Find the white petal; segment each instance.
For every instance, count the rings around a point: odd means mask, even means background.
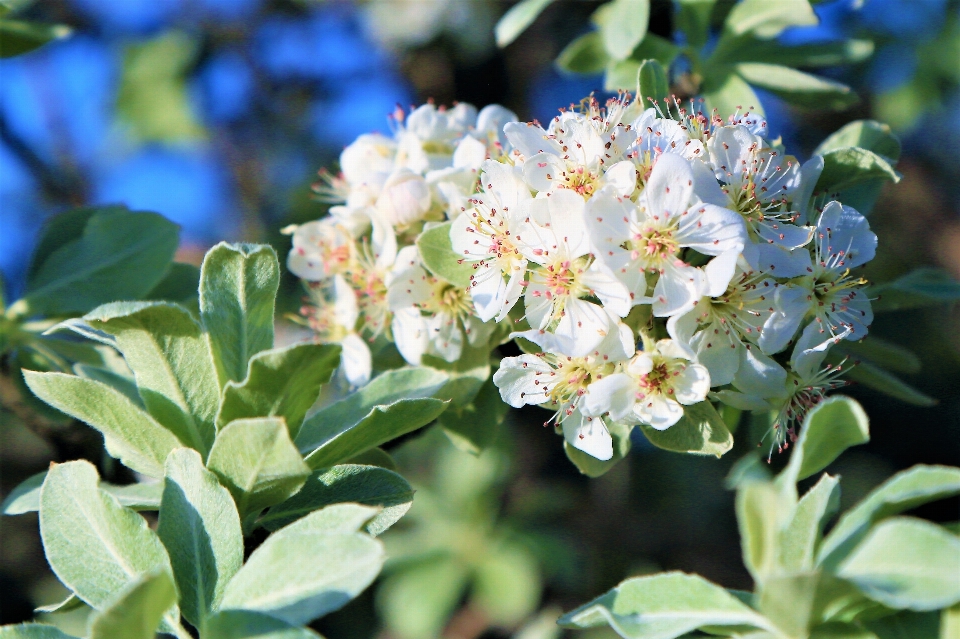
[[[587,391],[581,400],[579,407],[584,414],[590,416],[600,416],[608,411],[613,421],[621,421],[632,415],[636,389],[633,379],[628,374],[618,373],[607,376],[592,383],[587,387]]]
[[[801,170],[801,185],[794,194],[793,199],[793,210],[797,211],[800,215],[797,221],[800,224],[806,224],[810,216],[810,205],[814,189],[824,168],[824,162],[823,157],[818,155],[813,157],[802,165]]]
[[[569,299],[564,308],[565,313],[558,324],[555,333],[558,338],[564,338],[570,341],[569,354],[575,357],[584,356],[597,348],[606,336],[610,328],[609,317],[602,307],[592,303],[577,299]]]
[[[341,342],[341,362],[346,380],[354,387],[362,387],[369,382],[372,372],[372,358],[369,348],[364,340],[355,333],[349,333]]]
[[[565,439],[569,444],[593,457],[602,461],[611,459],[613,455],[612,438],[609,433],[601,418],[592,418],[581,415],[578,410],[562,421],[562,427]]]
[[[359,312],[356,293],[342,276],[338,275],[333,278],[334,285],[333,289],[334,297],[334,313],[337,324],[351,330],[353,329],[359,316]]]
[[[566,245],[568,259],[574,259],[590,252],[592,247],[586,230],[583,198],[572,190],[562,189],[553,193],[548,197],[551,229],[556,237]]]
[[[648,215],[662,219],[678,216],[690,206],[690,199],[693,192],[693,173],[689,162],[678,155],[672,154],[665,154],[658,159],[652,171],[643,193],[646,201]]]
[[[487,156],[487,146],[480,141],[470,136],[465,136],[458,145],[453,155],[453,166],[459,168],[479,168]]]
[[[494,383],[498,388],[503,401],[513,407],[518,408],[525,405],[537,405],[546,401],[547,397],[544,391],[545,384],[534,382],[545,378],[554,370],[536,355],[525,354],[517,357],[509,357],[502,360],[499,368],[493,376]]]
[[[761,243],[756,245],[757,250],[756,257],[756,265],[758,270],[765,271],[777,277],[789,278],[807,275],[812,272],[812,264],[809,250],[803,247],[791,250],[775,244]]]
[[[694,303],[702,297],[706,287],[703,272],[698,268],[684,265],[678,266],[667,262],[654,290],[653,311],[655,316],[662,317],[668,317],[672,315],[685,312],[693,307]]]
[[[675,424],[683,415],[683,407],[677,402],[671,399],[663,397],[657,394],[650,394],[636,404],[635,412],[640,421],[658,430],[665,430]]]
[[[603,174],[601,181],[602,186],[610,185],[618,196],[629,198],[637,188],[637,171],[633,162],[624,160],[613,165]]]
[[[735,378],[733,384],[737,389],[748,395],[763,399],[779,397],[785,395],[786,371],[772,359],[762,353],[758,348],[741,348],[741,362]]]
[[[419,310],[415,308],[409,308],[395,311],[391,326],[394,341],[398,350],[407,362],[413,365],[420,365],[422,356],[429,347],[429,333],[425,320],[421,315]]]
[[[691,342],[691,346],[695,349],[697,358],[700,363],[707,367],[714,385],[718,386],[730,383],[733,379],[739,366],[742,346],[739,340],[725,332],[717,321],[707,325],[705,329],[696,334]]]
[[[692,161],[691,166],[694,176],[694,193],[702,202],[715,205],[724,208],[730,208],[731,204],[731,200],[727,194],[723,192],[712,170],[703,161]]]
[[[677,241],[683,246],[690,247],[706,255],[717,255],[730,251],[741,252],[748,239],[747,231],[742,216],[731,210],[708,204],[695,205],[683,213],[676,237]]]
[[[764,353],[771,355],[783,350],[792,339],[800,325],[813,303],[810,299],[812,292],[804,287],[788,285],[780,285],[776,291],[773,305],[775,310],[764,323],[758,343]]]
[[[542,151],[551,153],[555,155],[561,155],[560,145],[554,140],[548,138],[545,131],[540,127],[530,123],[510,122],[505,125],[503,129],[505,135],[509,142],[527,158],[531,157]]]
[[[533,190],[546,193],[558,188],[558,180],[563,171],[562,160],[555,155],[544,153],[539,153],[525,160],[523,167],[523,175],[526,182]]]
[[[620,317],[626,317],[629,313],[632,306],[632,300],[627,287],[599,262],[594,261],[584,273],[581,279],[582,283],[590,288],[592,294],[599,298],[605,308]]]
[[[678,375],[673,380],[673,387],[675,391],[675,400],[684,405],[692,405],[705,400],[711,385],[711,377],[707,368],[699,364],[690,364]]]
[[[719,297],[725,292],[733,276],[737,263],[740,252],[737,250],[731,250],[721,254],[713,258],[703,269],[706,277],[707,285],[707,296],[712,297]]]

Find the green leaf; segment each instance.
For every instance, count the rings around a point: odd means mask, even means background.
[[[186,309],[174,304],[161,302],[118,302],[100,306],[83,317],[91,327],[114,336],[126,362],[135,374],[138,390],[149,413],[182,441],[206,455],[216,435],[215,419],[219,402],[219,389],[215,367],[207,338],[202,328]]]
[[[475,579],[472,591],[472,597],[475,602],[495,624],[509,627],[515,625],[536,611],[540,598],[542,585],[537,560],[526,548],[517,544],[502,544],[490,551],[476,569]]]
[[[615,60],[625,60],[643,39],[647,32],[650,12],[650,5],[649,0],[612,0],[597,11],[594,17],[594,22],[599,26],[604,46],[608,54]]]
[[[206,621],[203,628],[202,636],[207,639],[323,639],[320,635],[309,629],[296,626],[266,614],[243,610],[225,610],[215,614]]]
[[[48,404],[69,415],[92,426],[103,434],[107,451],[130,468],[151,477],[163,477],[163,462],[172,450],[184,445],[176,436],[135,405],[120,392],[104,384],[61,373],[45,373],[23,370],[24,378],[31,391]]]
[[[721,74],[715,79],[704,82],[703,95],[706,102],[705,107],[708,111],[716,110],[721,118],[725,119],[737,112],[743,113],[748,110],[761,115],[764,113],[761,102],[752,89],[741,77],[733,73]]]
[[[379,572],[384,559],[383,546],[366,534],[345,531],[341,525],[331,525],[330,519],[341,520],[344,506],[365,511],[366,520],[376,514],[376,510],[349,504],[332,506],[313,513],[274,533],[256,550],[227,586],[222,605],[223,609],[238,608],[264,612],[292,624],[307,623],[344,605],[370,584]],[[362,519],[352,521],[354,531],[366,522]]]
[[[960,601],[960,538],[927,521],[899,516],[879,523],[838,568],[837,575],[853,583],[867,596],[892,608],[906,608],[917,611],[935,610],[950,606]]]
[[[365,529],[370,535],[377,536],[398,521],[409,509],[412,504],[414,492],[408,482],[396,473],[379,467],[345,464],[312,474],[298,493],[287,500],[269,509],[259,520],[259,524],[271,531],[275,530],[326,506],[341,502],[354,502],[365,505],[382,507],[379,513],[370,520]]]
[[[35,623],[27,623],[29,624],[11,625],[0,627],[0,639],[76,639],[73,635],[69,635],[63,632],[54,626]]]
[[[428,368],[407,368],[384,372],[369,384],[346,398],[326,407],[305,420],[296,442],[299,449],[306,457],[307,464],[313,469],[329,467],[430,423],[447,407],[446,403],[433,397],[442,390],[449,378],[441,372]]]
[[[665,430],[658,430],[641,423],[640,428],[649,441],[659,448],[672,451],[720,457],[733,447],[733,438],[723,419],[708,400],[694,405],[684,407],[684,414],[676,424]]]
[[[205,469],[200,455],[194,450],[183,448],[172,452],[166,461],[166,476],[157,529],[157,534],[168,552],[179,592],[182,615],[194,626],[199,627],[204,618],[217,608],[226,584],[242,565],[244,551],[240,520],[231,495],[218,481],[215,475]]]
[[[795,506],[778,491],[772,483],[755,481],[742,484],[738,489],[736,499],[736,511],[744,564],[756,582],[762,585],[771,575],[781,572],[781,560],[779,547],[781,531],[785,529],[793,517]]]
[[[608,423],[607,427],[613,440],[613,455],[611,459],[602,461],[572,446],[564,440],[564,451],[569,459],[579,470],[583,474],[592,478],[599,477],[607,472],[628,455],[631,448],[630,434],[633,427],[616,423]]]
[[[495,385],[488,379],[481,388],[474,400],[465,407],[451,407],[439,415],[438,421],[444,432],[454,445],[461,450],[476,455],[492,444],[508,411],[508,406],[503,402]]]
[[[775,40],[763,40],[748,36],[742,36],[732,40],[728,40],[724,50],[712,57],[711,62],[715,64],[722,63],[762,62],[791,67],[832,67],[860,62],[870,57],[874,50],[874,43],[869,40],[850,39],[841,41],[790,46],[786,46]]]
[[[165,612],[177,603],[177,592],[172,578],[166,570],[160,570],[141,576],[124,589],[99,612],[90,619],[89,630],[89,639],[154,639],[158,627]]]
[[[857,120],[846,125],[827,137],[814,151],[814,155],[822,155],[835,150],[852,147],[859,147],[874,152],[892,164],[899,159],[901,151],[901,144],[888,125],[872,120]]]
[[[757,608],[780,629],[785,637],[806,637],[813,618],[814,601],[820,573],[810,572],[808,573],[774,574],[767,577],[758,593]]]
[[[45,24],[18,20],[0,19],[0,58],[8,58],[30,52],[51,41],[65,38],[72,34],[72,29],[66,25],[58,24]]]
[[[117,485],[101,482],[100,489],[114,496],[121,505],[136,510],[159,510],[160,501],[163,487],[162,482],[144,483],[138,483],[126,485]],[[40,491],[47,474],[47,470],[32,476],[17,486],[7,497],[0,508],[0,513],[8,515],[15,515],[38,511],[40,506]]]
[[[604,595],[559,618],[558,622],[561,626],[571,628],[587,628],[607,623],[622,637],[639,639],[643,638],[674,639],[704,626],[741,626],[772,630],[771,623],[720,587],[698,576],[675,572],[669,572],[650,576],[628,579]]]
[[[501,48],[505,47],[514,41],[518,35],[528,28],[542,11],[555,0],[521,0],[509,9],[501,18],[496,25],[494,30],[497,46]]]
[[[875,634],[876,639],[955,639],[956,635],[943,635],[938,632],[939,620],[940,615],[935,612],[920,613],[907,610],[903,610],[893,615],[874,620],[866,620],[860,623]]]
[[[669,82],[664,67],[655,60],[645,60],[639,67],[637,73],[637,91],[638,99],[642,102],[643,108],[648,108],[654,104],[663,104],[670,94]]]
[[[214,472],[233,496],[242,519],[267,507],[282,502],[296,493],[303,485],[310,472],[290,438],[288,430],[282,418],[266,418],[242,419],[231,422],[219,432],[207,462],[208,468]]]
[[[279,284],[279,264],[274,249],[265,245],[220,243],[208,252],[201,267],[200,304],[202,322],[209,335],[221,387],[231,380],[238,381],[244,379],[247,371],[247,362],[254,354],[273,347],[273,327],[274,303]]]
[[[102,383],[120,392],[139,408],[145,408],[137,387],[135,379],[106,369],[79,363],[73,365],[73,370],[76,375],[82,378]]]
[[[704,46],[709,38],[711,22],[711,16],[716,0],[679,0],[676,6],[675,25],[685,36],[687,41],[693,48],[698,49]]]
[[[864,358],[879,366],[905,373],[912,374],[918,373],[921,368],[921,362],[918,356],[912,351],[898,344],[884,340],[875,336],[871,335],[869,340],[853,341],[846,340],[837,345],[841,352],[846,352],[858,359]]]
[[[83,234],[85,228],[91,218],[101,210],[95,207],[82,207],[65,211],[49,217],[44,222],[40,236],[31,258],[31,262],[27,272],[28,281],[33,279],[50,256],[60,248],[74,241]],[[106,207],[110,209],[122,210],[122,207]]]
[[[822,538],[822,533],[827,522],[837,511],[839,507],[840,491],[838,478],[825,474],[821,478],[800,500],[790,522],[779,536],[780,565],[787,570],[793,572],[812,570],[815,564],[816,550]]]
[[[377,605],[387,625],[395,635],[407,639],[432,639],[439,636],[463,594],[470,575],[469,567],[448,554],[428,558],[411,565],[405,566],[386,577],[377,592]]]
[[[460,288],[466,288],[470,286],[471,281],[477,263],[461,260],[453,250],[450,235],[451,222],[444,222],[429,229],[420,234],[416,241],[423,263],[432,274]]]
[[[304,343],[257,353],[250,361],[247,376],[242,382],[228,382],[223,390],[223,397],[217,421],[220,426],[240,418],[265,417],[283,417],[290,432],[291,439],[295,439],[308,409],[316,402],[322,385],[329,381],[331,375],[340,363],[340,346]]]
[[[79,236],[55,249],[28,279],[25,297],[10,308],[10,312],[18,315],[83,313],[101,304],[118,299],[138,299],[151,290],[162,278],[178,246],[178,228],[172,223],[155,213],[131,212],[122,207],[107,207],[91,215]]]
[[[37,607],[34,611],[36,613],[48,613],[66,612],[78,609],[86,605],[72,592],[63,600],[52,604]]]
[[[605,48],[599,31],[592,31],[573,40],[561,51],[556,60],[556,64],[561,70],[581,74],[595,74],[603,72],[610,60]]]
[[[850,147],[832,150],[823,154],[824,168],[815,188],[815,192],[837,192],[865,182],[884,181],[899,182],[900,177],[889,162],[879,155],[871,151],[855,147]]]
[[[779,0],[772,2],[765,0],[744,0],[734,5],[727,17],[724,26],[725,33],[740,35],[750,33],[760,38],[769,39],[776,37],[785,29],[792,26],[813,26],[818,24],[818,19],[808,0]]]
[[[859,97],[846,85],[819,77],[785,66],[756,62],[736,64],[736,72],[750,84],[766,89],[791,104],[811,108],[829,108],[835,110],[843,110],[859,102]]]
[[[823,541],[818,554],[818,563],[828,568],[835,567],[866,534],[874,523],[884,518],[909,510],[925,503],[947,498],[960,494],[960,469],[943,466],[917,465],[892,477],[868,494],[861,502],[841,516],[838,522]]]
[[[47,560],[59,580],[93,608],[102,609],[122,590],[145,574],[160,571],[170,571],[170,563],[163,546],[144,518],[132,511],[121,506],[115,498],[97,487],[98,479],[96,469],[87,461],[73,461],[52,466],[41,490],[40,531]]]
[[[960,603],[942,611],[941,620],[941,626],[939,639],[953,639],[960,636]]]
[[[802,425],[799,438],[795,445],[788,465],[777,478],[779,486],[790,486],[824,469],[849,447],[869,442],[869,421],[861,406],[853,399],[841,396],[833,396],[822,402],[807,414]]]
[[[830,622],[818,626],[811,631],[808,639],[879,639],[875,634],[857,625],[839,622]]]
[[[879,312],[914,308],[951,302],[960,299],[960,283],[944,270],[935,268],[925,267],[913,271],[893,281],[871,286],[870,291],[871,295],[878,294],[879,299],[871,303],[874,311]]]
[[[890,373],[878,367],[866,362],[862,362],[850,368],[847,377],[854,382],[879,391],[915,406],[928,407],[936,405],[938,400],[925,394],[909,385]]]
[[[151,291],[144,296],[145,299],[154,300],[162,300],[190,305],[192,309],[197,300],[200,278],[200,269],[191,264],[173,262],[164,276]]]

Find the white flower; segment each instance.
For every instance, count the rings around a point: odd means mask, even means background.
[[[802,340],[812,348],[824,348],[843,339],[859,340],[866,335],[873,318],[870,302],[862,287],[867,283],[861,278],[851,277],[850,270],[871,260],[875,255],[877,240],[866,219],[854,209],[834,201],[827,204],[817,223],[813,245],[813,256],[804,251],[806,265],[804,269],[808,274],[791,285],[780,287],[777,292],[777,313],[759,342],[766,353],[774,353],[786,347],[804,321],[813,320],[806,326]]]
[[[400,109],[394,114],[397,139],[398,143],[397,160],[398,166],[422,175],[429,171],[444,168],[450,166],[457,142],[476,121],[476,109],[471,105],[462,102],[451,109],[439,108],[429,103],[416,108],[408,116]]]
[[[523,181],[518,168],[488,160],[484,165],[481,181],[482,191],[469,200],[469,206],[452,222],[450,235],[453,251],[464,260],[474,263],[475,274],[471,277],[471,292],[478,315],[484,321],[492,319],[503,320],[521,296],[528,261],[520,249],[522,230],[529,227],[521,205],[531,199],[530,190]]]
[[[692,405],[705,400],[710,387],[710,375],[705,367],[695,362],[695,355],[675,340],[664,339],[657,342],[652,350],[639,352],[618,372],[591,383],[583,400],[581,410],[585,415],[596,416],[607,414],[615,421],[630,424],[646,424],[658,430],[664,430],[677,423],[683,415],[685,405]]]
[[[388,290],[388,303],[393,312],[392,331],[398,350],[409,363],[419,365],[424,354],[432,354],[450,362],[457,361],[461,355],[465,339],[473,346],[485,345],[495,325],[492,321],[484,324],[475,314],[469,292],[430,275],[422,266],[416,245],[399,250]]]
[[[346,202],[350,207],[360,207],[374,204],[384,184],[395,168],[397,145],[395,141],[380,134],[363,134],[344,149],[340,156],[340,164],[347,191]]]
[[[288,255],[287,267],[296,276],[308,281],[322,281],[336,274],[345,272],[354,256],[355,244],[351,233],[335,218],[326,218],[297,226],[289,226],[284,229],[284,233],[292,233],[292,247]]]
[[[546,198],[533,201],[544,209],[539,216],[543,224],[531,221],[528,230],[524,230],[524,245],[521,249],[529,261],[540,265],[530,273],[524,299],[527,320],[532,328],[554,332],[558,339],[566,341],[570,355],[582,355],[594,350],[607,335],[609,312],[625,318],[632,305],[628,290],[602,263],[593,259],[584,221],[584,209],[589,207],[577,193],[561,190]],[[583,298],[597,297],[603,306]]]
[[[694,175],[689,162],[678,155],[667,154],[658,161],[637,204],[611,197],[598,196],[587,219],[591,237],[599,259],[626,285],[635,303],[652,302],[654,313],[660,317],[686,312],[704,293],[705,279],[702,269],[686,264],[681,258],[680,250],[689,247],[704,255],[713,256],[742,250],[747,234],[742,219],[735,213],[715,205],[700,203],[695,195]],[[652,298],[645,298],[648,285],[644,273],[658,276]],[[727,282],[717,282],[717,287],[725,287]]]
[[[366,342],[355,332],[359,313],[356,294],[346,281],[342,275],[333,275],[331,287],[310,286],[308,290],[313,304],[303,307],[301,311],[311,329],[315,332],[317,341],[324,343],[337,343],[341,345],[341,371],[350,386],[357,387],[363,386],[370,380],[372,369],[372,357]]]
[[[550,131],[544,131],[538,126],[518,123],[506,125],[505,132],[508,138],[524,155],[523,172],[525,180],[538,193],[552,193],[559,189],[567,189],[587,198],[609,184],[621,195],[628,198],[636,188],[636,172],[632,163],[623,159],[624,151],[635,138],[634,130],[619,123],[607,129],[604,122],[588,118],[578,112],[566,112],[551,122]],[[544,143],[540,143],[537,138],[542,138]]]
[[[701,159],[706,155],[703,144],[699,139],[691,138],[685,125],[672,119],[658,117],[658,112],[653,108],[648,108],[631,126],[635,133],[636,141],[627,148],[625,155],[634,165],[637,173],[637,185],[642,189],[649,179],[654,166],[662,154],[677,154],[689,160]]]
[[[555,422],[562,428],[565,439],[574,447],[602,460],[610,459],[613,453],[611,437],[601,417],[585,416],[578,407],[590,384],[612,372],[616,362],[633,354],[633,335],[624,324],[610,327],[607,338],[591,353],[585,356],[575,357],[562,353],[549,334],[538,331],[529,331],[515,335],[552,349],[541,353],[504,358],[493,378],[504,402],[512,406],[539,405],[554,411],[553,417],[544,424]]]
[[[431,196],[429,188],[424,178],[407,169],[400,169],[392,174],[384,184],[376,203],[377,213],[387,222],[396,227],[402,228],[421,220],[431,207]]]

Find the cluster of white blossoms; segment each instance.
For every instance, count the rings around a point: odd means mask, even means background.
[[[344,343],[344,374],[359,385],[370,376],[370,339],[390,338],[407,362],[418,365],[425,354],[456,362],[465,344],[488,345],[496,323],[509,322],[524,354],[504,358],[492,379],[509,405],[544,405],[571,445],[603,461],[613,455],[610,421],[667,430],[683,419],[685,407],[712,399],[746,411],[776,411],[774,446],[785,445],[805,412],[839,384],[839,368],[823,365],[828,349],[841,340],[860,340],[873,319],[863,280],[850,272],[874,257],[877,239],[859,212],[814,191],[824,163],[817,156],[802,165],[766,136],[766,121],[749,113],[723,118],[677,109],[666,114],[622,95],[602,107],[592,98],[554,118],[547,126],[520,122],[503,107],[438,109],[430,104],[395,116],[394,136],[364,135],[341,154],[341,170],[326,192],[342,200],[326,218],[296,228],[288,268],[309,283],[312,303],[303,309],[321,339]],[[470,270],[469,285],[461,288],[425,266],[414,242],[420,233],[446,221],[455,264]]]

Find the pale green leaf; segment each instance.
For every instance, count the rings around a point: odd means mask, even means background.
[[[76,639],[73,635],[69,635],[63,632],[54,626],[35,623],[29,623],[27,624],[0,626],[0,639]]]
[[[152,573],[144,574],[127,586],[100,611],[91,617],[89,625],[89,639],[154,639],[164,613],[177,602],[177,592],[172,578],[166,570],[160,570]]]
[[[364,533],[343,533],[341,528],[331,529],[324,519],[330,517],[330,512],[349,506],[366,510],[368,519],[376,513],[375,509],[346,504],[315,512],[274,533],[256,550],[227,586],[222,603],[222,609],[238,608],[263,612],[292,624],[307,623],[344,605],[370,584],[379,572],[384,559],[383,546],[377,541]]]
[[[629,579],[599,598],[561,617],[557,622],[567,628],[585,628],[607,623],[622,637],[633,639],[674,639],[704,626],[725,626],[772,629],[770,622],[720,587],[698,576],[676,572]]]
[[[766,577],[758,592],[757,605],[760,612],[782,631],[785,637],[805,637],[813,620],[814,602],[820,574],[814,572],[804,573],[774,574]]]
[[[858,402],[848,397],[834,396],[822,402],[807,414],[800,429],[800,436],[793,449],[788,465],[777,478],[778,485],[789,486],[816,473],[825,468],[837,458],[847,448],[868,442],[870,438],[868,417]]]
[[[631,448],[630,433],[634,427],[616,423],[608,423],[607,427],[613,440],[613,457],[608,460],[600,460],[572,446],[564,440],[564,451],[569,459],[578,469],[583,474],[594,479],[606,473],[629,454]]]
[[[60,373],[42,373],[24,370],[24,378],[31,391],[44,401],[72,417],[88,424],[103,433],[107,450],[133,470],[152,477],[162,477],[165,458],[174,449],[184,445],[177,437],[115,389],[98,382]]]
[[[87,218],[82,233],[61,245],[45,258],[27,282],[26,295],[11,308],[9,312],[22,315],[83,313],[101,304],[118,299],[137,299],[147,293],[159,282],[172,259],[178,244],[178,227],[155,213],[133,213],[122,207],[107,207],[97,211]]]
[[[772,575],[781,572],[779,543],[781,532],[793,518],[795,506],[778,491],[772,483],[755,481],[742,484],[738,489],[736,499],[736,511],[744,564],[756,582],[761,584]]]
[[[837,575],[853,583],[867,596],[892,608],[906,608],[917,611],[936,610],[960,602],[960,538],[927,521],[899,516],[882,522],[872,530],[838,568]]]
[[[684,414],[677,423],[665,430],[658,430],[646,425],[640,425],[641,430],[650,442],[660,448],[672,451],[720,457],[733,447],[732,435],[723,420],[708,400],[691,406],[684,406]]]
[[[432,557],[391,573],[383,581],[377,592],[377,605],[387,625],[396,635],[405,639],[433,639],[439,636],[463,594],[469,578],[469,568],[455,558],[445,555]]]
[[[137,483],[126,485],[117,485],[101,482],[100,489],[113,495],[121,505],[136,510],[158,510],[163,486],[161,482]],[[17,486],[7,497],[0,508],[0,513],[8,515],[15,515],[38,511],[40,506],[40,490],[45,479],[48,471],[43,471],[30,477]]]
[[[487,617],[496,623],[505,626],[514,626],[535,611],[539,603],[542,587],[537,559],[525,547],[514,544],[502,544],[490,551],[477,567],[472,592],[472,600],[485,612]]]
[[[192,309],[196,308],[200,277],[200,269],[192,264],[173,262],[161,281],[143,298],[150,300],[160,300],[184,304]]]
[[[537,17],[553,0],[521,0],[509,9],[501,18],[496,25],[494,30],[497,46],[501,48],[505,47],[514,41],[516,37],[529,27]]]
[[[296,626],[266,614],[243,610],[225,610],[215,614],[205,622],[202,635],[204,639],[323,639],[320,635],[309,629]]]
[[[6,497],[0,506],[0,512],[4,515],[18,515],[39,510],[39,497],[41,487],[46,477],[48,471],[42,471],[31,476],[16,486]]]
[[[663,66],[655,60],[646,60],[640,66],[637,73],[637,98],[641,101],[643,108],[648,108],[656,104],[663,105],[670,95],[669,81]]]
[[[201,267],[200,304],[202,322],[209,336],[221,387],[231,380],[238,381],[246,377],[248,361],[254,354],[273,347],[274,303],[279,284],[279,264],[275,251],[266,245],[220,243],[208,252]]]
[[[850,623],[834,622],[820,625],[813,629],[809,635],[809,639],[878,639],[877,635],[859,626]]]
[[[786,46],[776,40],[765,40],[742,35],[734,40],[728,40],[723,50],[712,58],[712,63],[765,62],[790,67],[832,67],[860,62],[870,57],[874,50],[874,44],[869,40],[852,39],[830,42],[821,42],[791,46]]]
[[[574,73],[585,74],[595,74],[603,72],[610,60],[605,48],[599,31],[592,31],[573,40],[561,51],[556,60],[556,65],[562,70]]]
[[[377,536],[399,520],[409,509],[412,503],[414,491],[406,480],[392,471],[372,466],[345,464],[312,474],[298,493],[289,499],[269,509],[260,519],[258,523],[271,531],[275,530],[328,505],[341,502],[352,502],[383,508],[367,524],[366,531],[372,535]]]
[[[599,25],[604,45],[609,55],[616,60],[625,60],[640,43],[646,34],[650,15],[650,0],[612,0],[608,4],[604,5],[602,13],[597,14],[596,20]]]
[[[453,251],[450,235],[451,222],[443,222],[421,233],[416,242],[423,263],[432,274],[460,288],[466,288],[470,286],[471,280],[476,268],[476,263],[463,260]]]
[[[194,450],[183,448],[172,452],[166,461],[166,476],[157,529],[157,533],[169,555],[179,593],[182,615],[197,628],[204,618],[217,608],[227,582],[241,567],[244,551],[240,520],[231,495],[218,481],[215,475],[205,469],[200,455]]]
[[[278,416],[284,419],[289,430],[291,439],[295,439],[308,409],[316,402],[322,385],[329,381],[331,375],[340,363],[340,346],[304,343],[257,353],[250,361],[247,376],[242,382],[228,382],[223,391],[223,397],[217,421],[220,426],[241,418],[266,417]]]
[[[774,38],[789,26],[812,26],[818,24],[818,20],[808,0],[777,0],[773,2],[766,0],[744,0],[736,4],[727,16],[724,27],[725,32],[735,35],[751,33],[760,38],[767,39]]]
[[[103,383],[113,388],[126,396],[129,400],[140,408],[145,408],[134,378],[119,374],[113,371],[86,364],[78,363],[73,365],[73,370],[76,375],[83,378]]]
[[[207,462],[208,468],[214,472],[233,496],[242,519],[267,507],[281,502],[293,495],[302,487],[310,471],[290,439],[288,430],[282,418],[247,418],[233,421],[219,432]]]
[[[818,554],[818,563],[828,568],[836,566],[865,535],[874,523],[884,518],[909,510],[925,503],[947,498],[960,494],[960,469],[943,466],[917,465],[892,477],[875,489],[853,508],[843,514],[837,523],[823,541]]]
[[[783,568],[789,571],[797,571],[810,570],[814,568],[817,547],[821,541],[824,528],[827,522],[838,510],[840,494],[838,478],[826,474],[800,499],[790,522],[780,535],[779,543],[780,555],[780,562]]]
[[[47,560],[59,580],[81,599],[96,609],[102,609],[121,591],[144,574],[159,571],[170,571],[170,563],[163,546],[144,518],[131,510],[122,507],[114,497],[99,489],[96,469],[86,461],[75,461],[52,466],[41,491],[40,531]]]
[[[737,112],[742,114],[748,111],[758,114],[763,115],[762,105],[750,85],[739,76],[733,73],[724,73],[715,79],[704,81],[703,96],[706,102],[705,108],[710,111],[716,110],[721,118],[725,119]]]
[[[815,192],[837,192],[865,182],[884,181],[899,182],[900,177],[889,162],[878,154],[868,150],[855,147],[850,147],[832,150],[823,154],[824,168],[815,188]]]
[[[859,102],[859,97],[846,85],[806,73],[786,66],[757,62],[737,64],[735,68],[738,74],[750,84],[766,89],[792,105],[812,108],[827,108],[837,110],[843,110]]]
[[[821,155],[834,150],[851,147],[860,147],[871,151],[882,157],[891,163],[895,162],[899,159],[901,151],[901,144],[888,125],[872,120],[857,120],[846,125],[827,137],[814,151],[814,155]]]
[[[82,607],[85,605],[72,591],[64,600],[51,604],[37,607],[33,612],[51,614],[49,613],[68,612]]]
[[[430,368],[406,368],[383,373],[366,386],[344,399],[324,408],[305,421],[295,442],[312,469],[329,467],[430,423],[446,408],[447,404],[435,397],[444,387],[450,377]]]
[[[186,309],[171,303],[155,302],[117,302],[98,307],[84,317],[91,327],[114,336],[127,364],[135,374],[137,387],[148,411],[182,441],[206,456],[215,436],[215,418],[219,402],[219,388],[214,364],[208,341],[202,328]]]
[[[51,41],[65,38],[72,34],[72,29],[68,26],[61,24],[48,24],[19,20],[1,19],[0,24],[0,58],[8,58],[30,52]]]
[[[960,636],[960,603],[942,611],[941,620],[941,626],[939,639],[955,639]]]

